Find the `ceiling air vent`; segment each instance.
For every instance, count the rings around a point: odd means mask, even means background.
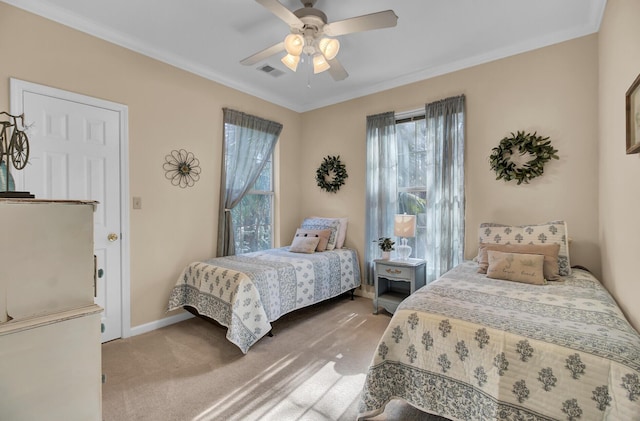
[[[284,72],[273,67],[268,64],[258,68],[258,70],[259,70],[270,75],[274,77],[278,77],[283,75],[285,73]]]

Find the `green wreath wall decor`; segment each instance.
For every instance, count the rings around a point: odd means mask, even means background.
[[[491,169],[495,171],[497,175],[496,180],[503,179],[506,181],[516,180],[518,185],[523,183],[528,184],[530,180],[543,174],[544,164],[552,159],[560,159],[556,154],[559,151],[553,147],[547,137],[538,136],[536,131],[532,134],[518,131],[516,134],[511,133],[511,137],[507,137],[503,138],[498,146],[492,149],[492,152],[489,158]],[[528,154],[535,157],[520,166],[511,160],[511,156],[517,151],[521,155]]]
[[[326,156],[316,172],[316,181],[318,186],[327,192],[336,193],[341,186],[345,184],[345,180],[348,176],[345,165],[341,163],[339,156]]]

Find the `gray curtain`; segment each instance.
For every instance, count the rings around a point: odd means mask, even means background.
[[[226,108],[224,108],[224,140],[223,144],[219,216],[218,221],[217,256],[235,255],[235,249],[231,211],[241,200],[250,188],[254,185],[256,180],[272,153],[282,129],[282,124],[271,121]]]
[[[365,254],[364,258],[365,266],[365,280],[367,284],[373,285],[373,259],[378,258],[381,252],[377,244],[378,237],[393,237],[393,220],[397,205],[397,182],[389,183],[389,180],[397,180],[397,155],[395,117],[394,112],[387,112],[377,115],[367,116],[366,133],[367,162],[366,177],[366,217]]]
[[[449,98],[426,105],[426,132],[428,149],[427,166],[428,170],[427,179],[427,282],[431,282],[448,270],[461,263],[464,257],[464,218],[465,206],[464,183],[465,103],[465,97],[463,95]]]

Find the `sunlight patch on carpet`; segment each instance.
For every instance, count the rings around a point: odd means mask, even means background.
[[[335,362],[331,361],[326,364],[312,376],[287,396],[283,397],[276,406],[262,416],[272,420],[319,419],[336,420],[345,412],[354,399],[358,398],[365,378],[364,374],[349,376],[340,375],[335,369]]]
[[[246,421],[253,420],[335,420],[340,418],[354,401],[358,399],[365,379],[365,373],[346,376],[337,372],[336,363],[344,357],[339,353],[333,361],[327,361],[324,365],[310,366],[303,370],[299,370],[294,376],[289,376],[286,381],[280,381],[276,387],[265,388],[262,381],[281,369],[280,365],[288,365],[290,361],[281,360],[246,384],[242,391],[237,390],[198,415],[193,421],[209,421],[216,420],[234,405],[243,408],[233,416]],[[246,402],[245,406],[240,402]]]

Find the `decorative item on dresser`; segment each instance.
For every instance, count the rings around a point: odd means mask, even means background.
[[[95,280],[95,268],[93,250],[94,202],[68,201],[51,201],[32,199],[0,199],[0,220],[7,222],[3,227],[4,241],[0,241],[0,388],[0,418],[4,420],[59,420],[98,421],[102,419],[101,351],[101,307],[94,304]]]
[[[0,160],[0,193],[10,192],[14,192],[15,186],[14,180],[12,174],[8,170],[8,168],[4,161]]]
[[[378,259],[374,260],[375,265],[374,272],[374,298],[373,302],[374,314],[378,314],[378,307],[382,306],[390,313],[394,313],[399,304],[407,297],[426,284],[426,264],[425,260],[408,258],[406,259],[396,259],[392,260]]]
[[[17,116],[12,115],[6,112],[0,112],[0,116],[5,116],[9,119],[0,122],[0,169],[4,172],[0,178],[4,182],[0,187],[0,197],[21,198],[32,198],[35,196],[27,192],[19,192],[13,191],[13,179],[9,170],[11,164],[17,170],[22,170],[27,164],[29,157],[29,141],[26,132],[27,127],[24,122],[24,114]]]

